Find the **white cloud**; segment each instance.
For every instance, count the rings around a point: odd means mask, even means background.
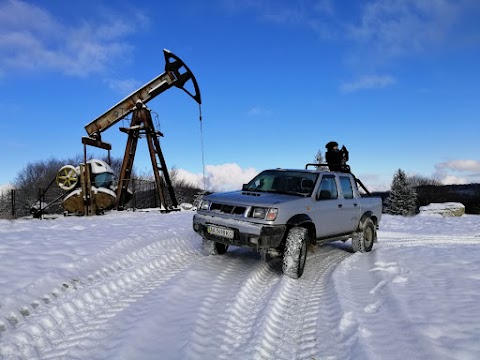
[[[270,116],[272,113],[272,111],[263,107],[259,106],[254,106],[248,110],[248,115],[251,116]]]
[[[453,160],[445,162],[439,163],[435,165],[436,170],[434,174],[434,177],[440,180],[444,184],[459,184],[480,183],[480,161],[474,160]]]
[[[177,178],[184,181],[193,186],[204,189],[202,188],[204,187],[203,180],[203,174],[196,174],[180,168],[181,169],[176,169],[177,174]]]
[[[389,75],[385,75],[381,76],[377,75],[365,75],[352,82],[344,83],[340,86],[340,90],[345,93],[349,93],[361,90],[379,89],[394,85],[396,83],[396,79]]]
[[[370,192],[374,192],[379,191],[379,192],[388,191],[390,190],[390,182],[386,180],[385,179],[384,177],[377,174],[359,174],[359,176],[358,177],[367,188]]]
[[[237,163],[227,163],[219,165],[209,165],[205,166],[207,190],[219,191],[236,190],[241,189],[242,184],[246,183],[259,173],[253,168],[241,168]],[[201,188],[203,188],[203,174],[195,174],[183,169],[178,169],[177,172],[179,179],[183,179],[188,182]]]
[[[466,1],[432,0],[400,0],[396,1],[384,0],[368,1],[364,6],[359,24],[347,24],[350,39],[365,46],[370,52],[374,48],[377,54],[387,58],[391,58],[404,55],[411,55],[418,52],[422,52],[445,41],[454,24],[458,21],[464,8]]]
[[[265,21],[280,25],[287,25],[306,26],[322,35],[324,33],[329,36],[330,29],[322,24],[334,15],[334,8],[332,0],[281,1],[275,0],[245,0],[241,1],[235,0],[219,0],[220,3],[224,10],[232,14],[250,12],[256,15],[261,21]]]
[[[472,160],[451,160],[453,161],[443,162],[435,165],[435,167],[439,170],[451,170],[465,172],[480,172],[480,161]]]
[[[106,79],[105,81],[111,89],[121,94],[122,94],[126,95],[131,93],[138,89],[143,84],[137,80],[133,79],[129,78],[131,79]]]
[[[370,69],[400,57],[417,55],[446,47],[458,46],[459,42],[478,44],[478,38],[472,35],[470,39],[466,39],[464,34],[478,28],[478,16],[480,8],[477,0],[380,0],[352,1],[354,11],[344,11],[344,3],[331,0],[305,0],[299,1],[277,0],[218,0],[226,11],[234,14],[249,12],[262,21],[267,21],[278,25],[303,27],[315,33],[321,40],[340,41],[345,45],[345,60],[356,69],[360,66]]]
[[[313,4],[314,11],[318,12],[319,13],[326,14],[332,16],[334,15],[335,11],[334,12],[334,7],[333,0],[320,0]]]
[[[5,73],[11,70],[55,70],[69,75],[84,76],[94,73],[100,73],[104,71],[121,57],[127,59],[133,48],[124,38],[136,31],[135,13],[128,17],[109,14],[95,20],[84,21],[79,24],[63,23],[46,10],[36,5],[19,0],[11,0],[0,3],[0,24],[2,24],[0,31],[0,73]]]
[[[451,175],[445,175],[440,179],[441,183],[445,185],[460,184],[460,185],[464,184],[468,184],[469,182],[466,177],[462,177]]]

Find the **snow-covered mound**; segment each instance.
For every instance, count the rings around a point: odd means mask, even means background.
[[[432,203],[426,206],[419,207],[422,214],[439,214],[443,216],[461,216],[465,214],[465,207],[462,203],[456,202],[448,202],[444,203]]]
[[[300,359],[477,359],[480,348],[480,217],[468,215],[460,217],[418,216],[411,218],[384,215],[374,250],[367,254],[352,253],[350,244],[337,243],[309,252],[304,276],[296,281],[281,274],[281,262],[274,259],[266,264],[255,252],[233,247],[223,256],[203,256],[201,240],[192,230],[192,212],[181,212],[161,215],[157,212],[112,212],[106,216],[36,220],[0,221],[0,359]]]
[[[195,211],[196,209],[193,204],[189,203],[182,203],[179,205],[182,210],[189,211]]]

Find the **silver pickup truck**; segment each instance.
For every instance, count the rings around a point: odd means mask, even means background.
[[[376,232],[381,218],[382,202],[380,198],[371,197],[369,192],[353,174],[341,172],[331,172],[327,170],[307,170],[309,165],[319,165],[308,163],[305,170],[272,169],[263,171],[247,184],[239,191],[216,193],[204,197],[193,218],[193,229],[203,237],[204,247],[208,254],[224,254],[230,245],[248,247],[263,253],[277,254],[283,256],[283,273],[290,277],[299,278],[303,273],[309,246],[313,246],[339,240],[345,241],[351,238],[354,251],[369,252],[377,238]],[[364,194],[360,193],[358,185],[364,189]]]

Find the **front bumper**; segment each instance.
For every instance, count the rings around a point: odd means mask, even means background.
[[[252,248],[257,250],[262,249],[278,248],[281,244],[286,231],[286,225],[269,225],[259,224],[241,220],[223,218],[205,215],[196,213],[193,218],[193,229],[205,239],[225,244]],[[233,230],[234,235],[232,239],[210,234],[207,230],[209,225],[222,227]]]

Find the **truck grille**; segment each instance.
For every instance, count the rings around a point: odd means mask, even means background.
[[[246,211],[246,207],[229,205],[224,204],[212,203],[210,209],[211,211],[229,214],[239,215],[243,215]]]

